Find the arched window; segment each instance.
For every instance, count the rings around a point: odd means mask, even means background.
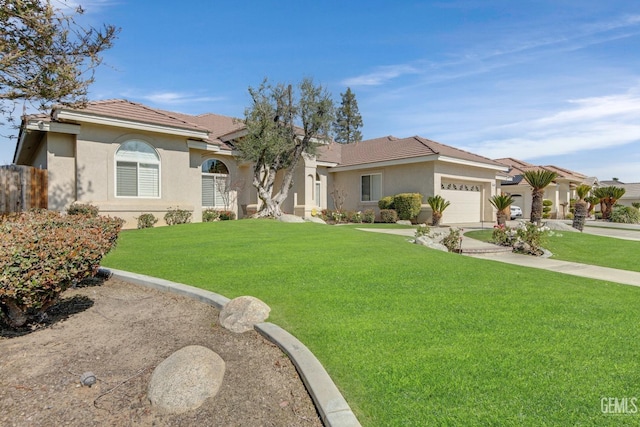
[[[207,159],[202,165],[202,206],[208,208],[229,208],[228,204],[229,184],[229,172],[227,166],[221,161],[217,159]]]
[[[116,166],[116,197],[160,198],[160,159],[154,148],[145,142],[138,140],[130,140],[123,143],[118,149],[115,154]]]

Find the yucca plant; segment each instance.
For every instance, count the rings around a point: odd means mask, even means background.
[[[609,220],[611,213],[613,207],[620,198],[624,195],[626,191],[624,188],[613,186],[609,186],[605,187],[600,187],[594,190],[594,196],[598,197],[600,200],[602,215],[602,220]]]
[[[588,203],[585,199],[591,190],[591,186],[586,184],[582,184],[575,188],[578,199],[575,203],[574,210],[574,216],[573,220],[572,227],[577,229],[583,231],[585,220],[588,214]]]
[[[427,202],[432,210],[432,226],[439,226],[444,210],[450,205],[450,202],[446,200],[439,195],[435,195],[437,196],[432,196],[428,197]]]
[[[507,218],[510,217],[510,207],[514,200],[512,196],[508,194],[501,194],[492,196],[489,200],[492,205],[497,209],[497,222],[498,226],[502,226],[506,225]]]
[[[543,209],[543,202],[544,190],[557,176],[557,172],[542,169],[527,171],[523,174],[523,177],[532,188],[531,222],[534,223],[539,224],[541,221]]]

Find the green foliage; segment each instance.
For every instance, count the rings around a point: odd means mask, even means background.
[[[381,221],[385,223],[393,223],[397,222],[398,218],[397,212],[393,209],[381,209],[380,211]]]
[[[509,208],[514,201],[513,197],[509,194],[500,194],[492,196],[489,200],[492,205],[499,211],[504,211]]]
[[[636,224],[640,222],[640,211],[636,208],[632,206],[624,206],[618,205],[613,208],[610,217],[610,221],[618,223]]]
[[[635,208],[640,210],[640,202],[632,202],[633,203],[631,205]]]
[[[347,211],[345,214],[346,221],[352,223],[362,223],[363,218],[362,217],[362,212],[360,211]]]
[[[415,235],[416,238],[425,236],[429,236],[429,235],[431,231],[430,227],[426,224],[419,224],[416,230]]]
[[[380,198],[378,201],[378,205],[379,209],[383,210],[384,209],[394,209],[394,204],[393,206],[394,201],[394,197],[392,196],[387,196]]]
[[[92,217],[97,217],[99,212],[99,208],[93,205],[89,204],[76,203],[74,202],[68,207],[66,211],[68,215],[82,215]]]
[[[438,226],[442,217],[444,210],[451,204],[439,195],[437,195],[428,197],[427,202],[432,210],[432,226]]]
[[[44,211],[31,211],[2,217],[0,224],[0,310],[10,326],[19,327],[43,313],[57,301],[59,294],[72,285],[83,279],[96,274],[102,258],[114,245],[123,222],[120,218],[92,217],[81,215],[62,215],[58,212]]]
[[[542,246],[546,240],[545,239],[550,233],[549,227],[543,226],[542,227],[530,222],[520,222],[516,227],[500,226],[494,226],[491,241],[496,244],[504,246],[510,246],[514,248],[514,252],[538,256],[543,254]]]
[[[593,187],[587,184],[579,184],[581,185],[577,186],[575,190],[579,200],[584,200],[584,198],[588,195],[592,188]]]
[[[553,201],[548,199],[544,199],[542,204],[543,204],[544,207],[551,207],[553,205]]]
[[[158,219],[151,213],[144,213],[137,217],[137,228],[139,229],[152,228],[158,221]]]
[[[171,226],[172,225],[182,224],[189,223],[191,220],[192,212],[187,210],[176,208],[169,208],[169,209],[164,216],[164,219],[167,225]]]
[[[214,209],[207,209],[202,212],[202,221],[205,222],[212,222],[220,219],[220,212]]]
[[[366,209],[363,214],[363,222],[366,223],[374,223],[375,219],[375,211],[372,209]]]
[[[335,141],[339,143],[352,143],[362,141],[362,135],[359,129],[363,126],[362,116],[360,115],[356,98],[349,87],[346,92],[340,94],[342,99],[341,103],[336,112],[336,119],[333,125],[335,136]]]
[[[453,227],[449,229],[449,234],[442,239],[441,243],[446,247],[449,252],[456,252],[460,250],[462,238],[460,229]]]
[[[220,220],[224,221],[227,220],[234,220],[236,219],[236,215],[235,212],[228,210],[221,210],[223,211],[219,211],[219,216]]]
[[[74,106],[82,105],[86,100],[86,96],[89,85],[93,82],[93,70],[101,64],[101,53],[110,48],[120,29],[106,24],[102,29],[84,28],[77,23],[78,15],[84,13],[80,7],[73,9],[58,6],[55,2],[36,0],[3,0],[0,11],[0,50],[0,113],[9,113],[11,108],[4,101],[24,100],[40,106],[41,110],[47,109],[50,103]],[[65,9],[76,13],[63,13]]]
[[[262,203],[258,217],[282,215],[281,205],[287,197],[289,190],[293,184],[293,171],[303,154],[314,154],[319,144],[324,140],[329,139],[331,125],[334,119],[334,107],[329,93],[321,86],[315,86],[311,79],[305,78],[294,91],[291,85],[280,84],[272,85],[265,80],[258,88],[248,88],[253,104],[245,110],[245,122],[247,135],[236,141],[235,146],[239,150],[241,158],[253,163],[253,185],[257,189],[258,197]],[[276,176],[280,171],[285,171],[280,181],[280,187],[275,190]]]
[[[626,191],[624,188],[613,186],[608,186],[606,187],[601,187],[597,188],[593,191],[593,195],[599,199],[604,206],[602,213],[602,219],[609,220],[612,212],[613,207],[620,198],[624,195]]]
[[[557,173],[543,169],[526,171],[524,172],[523,177],[532,188],[531,222],[539,224],[543,214],[543,200],[544,189],[557,177]]]
[[[398,215],[398,218],[402,220],[412,220],[416,218],[420,212],[422,204],[422,195],[419,193],[403,193],[393,196],[393,205]]]
[[[543,211],[542,218],[546,219],[550,218],[550,213],[552,209],[553,202],[551,200],[545,199],[544,199],[542,204],[543,206],[542,213]]]

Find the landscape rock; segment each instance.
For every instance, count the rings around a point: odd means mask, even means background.
[[[568,224],[560,221],[546,221],[545,223],[544,221],[544,226],[548,227],[550,230],[557,231],[567,231],[576,232],[580,231]]]
[[[225,328],[233,332],[240,333],[246,332],[252,330],[255,324],[263,322],[268,318],[270,310],[269,306],[257,298],[249,296],[241,296],[229,301],[220,312],[219,319],[220,324]]]
[[[448,252],[448,249],[441,243],[427,236],[420,236],[415,239],[415,243],[418,244],[434,249],[443,251]]]
[[[412,226],[413,224],[408,220],[400,220],[396,221],[396,224],[401,225],[405,225]]]
[[[289,223],[302,223],[306,221],[301,217],[295,215],[289,214],[281,214],[277,219],[282,222]]]
[[[326,224],[326,222],[321,218],[312,216],[310,217],[306,217],[305,220],[309,222],[317,223],[322,224]]]
[[[185,347],[175,352],[156,367],[152,375],[148,389],[148,398],[152,405],[168,413],[179,414],[201,407],[205,400],[216,395],[222,383],[225,371],[225,363],[219,355],[206,347],[194,345]]]

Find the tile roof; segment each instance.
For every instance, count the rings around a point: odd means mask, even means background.
[[[524,174],[524,172],[532,170],[546,170],[556,172],[559,177],[578,181],[582,181],[586,179],[586,175],[553,165],[548,165],[542,166],[534,165],[518,159],[507,157],[509,158],[504,158],[496,159],[497,162],[510,167],[508,174],[513,177]]]
[[[206,131],[206,128],[180,118],[178,114],[156,109],[137,103],[121,99],[106,100],[89,102],[84,108],[74,110],[99,116],[116,118],[117,119],[129,120],[148,124],[161,125],[190,130]]]
[[[207,113],[195,116],[179,113],[169,112],[179,118],[205,128],[210,132],[209,137],[209,141],[219,146],[224,149],[230,150],[234,147],[220,139],[220,137],[239,130],[245,127],[242,119],[235,118],[211,113]]]
[[[361,165],[373,163],[439,155],[497,166],[504,166],[494,160],[427,139],[419,136],[415,136],[404,138],[399,138],[392,136],[386,136],[356,143],[346,144],[341,147],[341,153],[340,166],[346,166]]]

